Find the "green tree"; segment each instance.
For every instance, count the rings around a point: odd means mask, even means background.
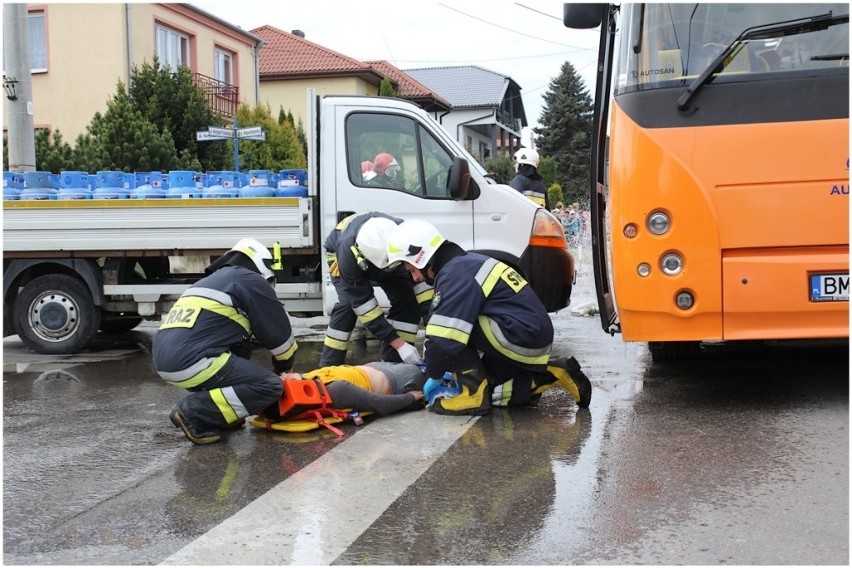
[[[378,95],[381,96],[392,97],[396,97],[397,93],[390,79],[385,76],[381,81],[379,87]]]
[[[48,129],[38,129],[35,134],[36,167],[42,171],[50,171],[56,173],[63,171],[74,171],[79,169],[73,149],[69,144],[63,141],[62,136],[59,130],[52,132]]]
[[[555,159],[551,156],[541,156],[538,168],[537,169],[539,174],[542,178],[544,184],[547,188],[558,182],[557,168]],[[562,196],[560,196],[558,200],[562,200]],[[561,184],[560,186],[560,192],[561,190]]]
[[[232,154],[229,154],[227,145],[220,142],[196,142],[196,131],[206,130],[209,125],[230,126],[225,119],[215,113],[209,105],[205,89],[194,82],[191,70],[183,65],[176,71],[161,65],[156,55],[152,61],[132,66],[128,95],[133,107],[161,131],[168,130],[171,134],[178,157],[177,161],[180,168],[204,171],[228,169],[232,168]]]
[[[171,133],[167,130],[160,130],[133,107],[122,82],[118,81],[116,96],[108,101],[105,113],[96,113],[89,125],[86,133],[78,136],[74,150],[75,162],[81,170],[93,173],[102,170],[120,170],[125,172],[146,171],[167,171],[178,168],[178,158]]]
[[[301,120],[300,118],[297,125],[291,110],[289,110],[285,113],[283,107],[279,107],[279,116],[278,120],[279,124],[283,124],[285,121],[290,124],[290,126],[294,127],[299,141],[303,148],[306,162],[307,162],[308,143],[306,134]]]
[[[510,158],[505,156],[499,156],[499,158],[487,160],[484,167],[498,183],[508,184],[515,175],[512,162]]]
[[[266,140],[260,141],[240,140],[240,171],[255,169],[262,170],[268,170],[276,172],[282,169],[307,169],[306,151],[298,138],[296,130],[288,119],[280,122],[272,117],[270,109],[266,106],[260,105],[253,107],[243,104],[237,109],[237,119],[240,126],[261,126],[266,134]],[[233,143],[227,144],[233,153]]]
[[[556,204],[562,202],[564,205],[564,198],[563,191],[561,186],[557,181],[548,186],[547,195],[547,200],[549,204],[550,202],[552,208],[556,206]]]
[[[541,127],[534,128],[540,153],[554,157],[556,165],[557,180],[562,186],[566,201],[577,201],[585,204],[589,202],[589,196],[593,102],[591,96],[571,63],[566,61],[562,66],[560,75],[551,81],[548,92],[543,96],[545,104],[540,119]]]

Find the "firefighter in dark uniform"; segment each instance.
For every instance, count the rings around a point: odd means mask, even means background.
[[[244,239],[205,269],[207,275],[185,291],[165,317],[153,340],[153,361],[158,374],[166,381],[191,392],[170,410],[170,419],[194,444],[207,444],[220,441],[220,430],[243,426],[246,417],[260,412],[278,399],[283,392],[279,373],[291,371],[297,346],[288,315],[274,292],[275,275],[271,268],[273,258],[268,249],[254,239]],[[272,371],[250,360],[253,337],[272,353]]]
[[[514,178],[509,182],[509,185],[541,207],[547,208],[547,190],[537,169],[539,164],[540,158],[536,150],[529,148],[521,148],[512,157],[513,164],[516,174]]]
[[[416,282],[424,281],[434,285],[434,297],[426,331],[424,357],[428,377],[440,378],[447,372],[454,373],[461,385],[461,393],[454,397],[434,400],[430,409],[439,414],[486,414],[492,406],[526,406],[536,404],[542,392],[558,384],[569,390],[580,407],[589,407],[592,386],[574,358],[550,359],[554,334],[551,319],[533,289],[515,269],[491,257],[463,250],[456,244],[445,239],[434,226],[422,220],[409,220],[399,225],[388,238],[389,261],[402,261]]]
[[[342,220],[326,239],[325,246],[331,280],[339,296],[330,316],[319,366],[324,367],[344,364],[347,350],[347,343],[358,320],[374,336],[382,342],[380,353],[382,360],[392,362],[422,363],[421,358],[414,344],[421,319],[427,314],[432,297],[431,287],[425,284],[414,284],[403,266],[390,266],[387,257],[387,235],[403,220],[376,212],[349,216]],[[381,287],[390,301],[390,308],[386,318],[374,294],[373,281]]]

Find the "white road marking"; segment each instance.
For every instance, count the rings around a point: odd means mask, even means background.
[[[231,517],[163,561],[165,565],[328,565],[342,553],[475,422],[477,418],[440,416],[424,410],[376,419],[363,429],[269,491]]]

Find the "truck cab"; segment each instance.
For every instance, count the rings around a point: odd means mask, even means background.
[[[320,152],[311,156],[319,163],[319,183],[313,186],[321,195],[320,203],[322,234],[328,234],[341,219],[351,214],[377,210],[405,219],[417,218],[431,222],[448,238],[467,250],[474,250],[497,258],[519,269],[527,278],[549,311],[556,311],[568,305],[574,277],[574,265],[560,224],[552,215],[509,186],[497,184],[460,144],[418,107],[400,99],[377,97],[328,97],[314,101],[321,117]],[[383,154],[391,154],[399,169],[393,179],[362,170],[364,162],[371,162]],[[324,273],[323,286],[324,312],[329,313],[336,300],[336,293],[328,275]]]

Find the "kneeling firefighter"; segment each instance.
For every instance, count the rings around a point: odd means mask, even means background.
[[[434,296],[426,331],[424,358],[428,377],[443,377],[447,372],[455,373],[462,391],[454,397],[435,399],[430,408],[438,414],[486,414],[492,406],[525,406],[537,404],[542,392],[558,384],[569,390],[579,407],[589,407],[592,385],[573,358],[550,359],[554,332],[550,317],[533,289],[515,269],[493,258],[473,252],[466,252],[455,243],[446,240],[434,226],[422,220],[407,220],[397,226],[388,236],[388,258],[391,263],[401,261],[416,282],[425,282],[434,286]]]
[[[165,317],[153,340],[153,361],[158,374],[170,384],[189,390],[190,394],[178,402],[170,412],[170,420],[194,444],[207,444],[219,441],[221,430],[242,426],[246,417],[258,413],[278,399],[283,392],[279,373],[291,371],[297,346],[288,315],[274,291],[273,256],[267,248],[254,239],[244,239],[205,269],[207,275],[185,291]],[[272,353],[272,370],[250,361],[252,340],[256,340]]]

